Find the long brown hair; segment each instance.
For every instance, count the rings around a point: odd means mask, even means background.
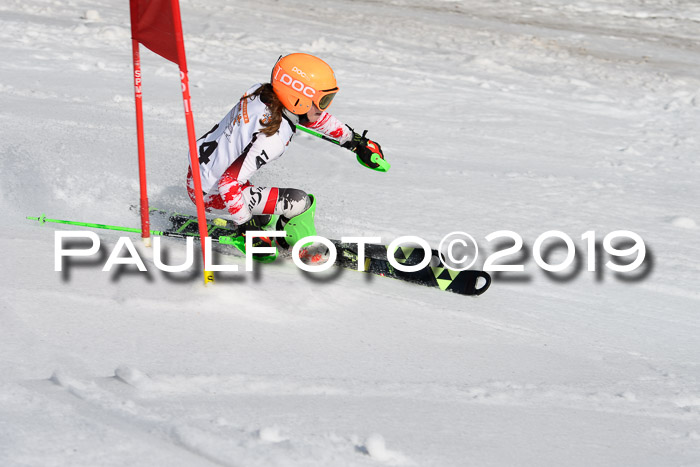
[[[273,135],[278,131],[282,121],[282,117],[283,105],[275,93],[270,83],[265,83],[253,92],[249,97],[259,97],[264,104],[270,109],[269,119],[267,113],[260,121],[261,125],[263,126],[262,133],[269,137]]]

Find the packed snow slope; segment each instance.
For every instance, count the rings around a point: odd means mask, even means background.
[[[340,119],[380,142],[393,169],[385,175],[364,169],[347,151],[306,135],[297,135],[284,157],[258,172],[254,184],[299,187],[318,196],[317,230],[326,237],[377,235],[387,242],[402,235],[417,235],[435,245],[450,231],[466,231],[476,238],[481,249],[477,267],[492,253],[513,243],[485,240],[492,231],[511,230],[523,237],[523,250],[502,260],[526,265],[523,273],[500,273],[485,296],[469,298],[349,271],[324,280],[304,274],[289,261],[257,268],[257,273],[221,273],[215,287],[204,288],[198,272],[169,275],[155,269],[151,252],[141,250],[148,274],[131,266],[100,272],[120,234],[99,231],[104,256],[71,261],[63,273],[54,271],[54,232],[72,228],[25,220],[36,216],[139,227],[130,205],[139,202],[128,1],[4,0],[0,5],[0,152],[3,268],[0,277],[0,465],[141,465],[311,466],[376,465],[463,466],[523,465],[616,466],[700,465],[700,259],[698,237],[700,190],[700,4],[689,0],[488,1],[324,1],[308,2],[182,0],[182,13],[197,133],[203,134],[224,115],[251,84],[266,81],[278,55],[300,51],[318,55],[334,67],[341,90],[330,110]],[[177,66],[142,48],[149,191],[152,206],[194,213],[184,189],[187,145]],[[611,258],[598,246],[597,272],[589,272],[585,232],[594,231],[597,242],[614,230],[629,230],[643,237],[649,253],[639,272],[617,275],[603,265]],[[577,246],[574,267],[548,275],[533,260],[534,240],[549,229],[567,233]],[[172,263],[185,259],[183,243],[165,241]],[[220,255],[220,263],[244,265],[241,257]],[[563,260],[564,248],[547,257],[553,265]]]

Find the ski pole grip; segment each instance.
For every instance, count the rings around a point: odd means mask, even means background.
[[[387,172],[390,168],[391,167],[390,163],[375,153],[375,154],[372,155],[371,159],[374,163],[380,165],[372,170],[375,170],[381,172]]]

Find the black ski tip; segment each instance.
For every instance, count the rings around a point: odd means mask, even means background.
[[[474,295],[480,295],[484,293],[490,287],[492,280],[490,274],[484,271],[475,271],[477,276],[474,282]],[[485,281],[481,287],[477,288],[479,278],[483,278]]]
[[[491,277],[487,272],[479,270],[465,270],[460,272],[452,282],[445,290],[464,295],[477,296],[486,292],[491,284]],[[483,278],[483,282],[479,280]]]

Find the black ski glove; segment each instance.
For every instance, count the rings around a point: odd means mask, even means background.
[[[369,168],[376,169],[380,165],[372,161],[372,157],[376,154],[382,159],[384,159],[383,153],[379,144],[366,138],[367,129],[361,135],[355,132],[352,128],[347,127],[351,129],[353,134],[352,139],[342,145],[342,147],[350,150],[356,154],[359,162]]]

